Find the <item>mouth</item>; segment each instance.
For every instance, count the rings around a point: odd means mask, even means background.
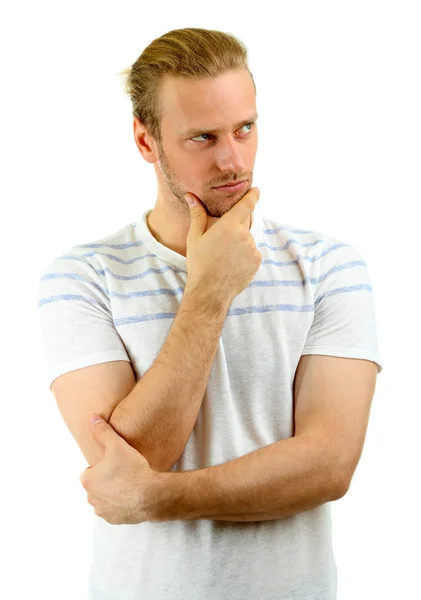
[[[222,186],[214,187],[213,189],[221,191],[230,192],[234,192],[243,188],[247,182],[247,180],[242,180],[244,181],[234,182],[230,183],[232,184],[226,184]]]

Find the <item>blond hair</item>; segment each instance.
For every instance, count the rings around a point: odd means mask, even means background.
[[[122,70],[119,74],[125,76],[124,91],[131,96],[132,114],[140,120],[157,143],[162,143],[161,128],[161,119],[163,108],[163,100],[159,93],[164,76],[183,77],[193,79],[212,78],[231,70],[248,69],[256,91],[256,85],[247,64],[247,48],[237,37],[218,31],[199,28],[184,28],[170,31],[150,43],[144,50],[131,67]]]

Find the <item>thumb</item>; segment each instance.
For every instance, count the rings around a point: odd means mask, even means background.
[[[93,437],[100,443],[105,446],[115,437],[119,437],[117,433],[109,423],[96,413],[90,414],[90,426]]]
[[[190,228],[188,234],[191,238],[192,233],[195,238],[202,234],[206,231],[208,220],[207,214],[202,204],[198,198],[192,193],[189,193],[185,195],[186,202],[189,204],[190,210],[190,214],[191,218],[190,223]]]

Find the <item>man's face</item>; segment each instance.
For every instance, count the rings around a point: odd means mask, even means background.
[[[252,122],[256,120],[256,96],[252,78],[247,70],[229,72],[215,78],[197,80],[166,78],[161,90],[164,101],[164,110],[161,122],[162,144],[156,145],[160,170],[155,167],[163,195],[173,203],[177,202],[188,214],[189,210],[183,195],[189,191],[197,195],[205,207],[209,216],[219,218],[244,196],[252,186],[253,171],[258,143],[257,124]],[[245,187],[236,192],[229,192],[213,189],[213,187],[234,181],[247,180]],[[204,133],[206,130],[220,130],[213,133]]]

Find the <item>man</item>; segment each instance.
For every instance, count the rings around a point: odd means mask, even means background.
[[[155,207],[144,212],[141,219],[98,241],[74,247],[51,263],[41,279],[39,310],[52,390],[65,421],[90,465],[80,477],[95,512],[94,544],[89,586],[89,600],[166,599],[270,600],[284,598],[333,600],[336,596],[336,566],[332,550],[330,503],[346,494],[362,451],[377,372],[382,370],[378,349],[372,288],[366,263],[353,247],[327,235],[290,226],[254,211],[261,192],[251,186],[257,149],[256,90],[240,44],[228,34],[200,29],[175,30],[153,41],[130,70],[129,86],[134,108],[134,139],[143,158],[154,165],[159,187]],[[105,419],[93,426],[88,421],[93,412]],[[222,189],[220,185],[242,181],[238,189]],[[187,192],[197,203],[190,208],[186,200]]]

